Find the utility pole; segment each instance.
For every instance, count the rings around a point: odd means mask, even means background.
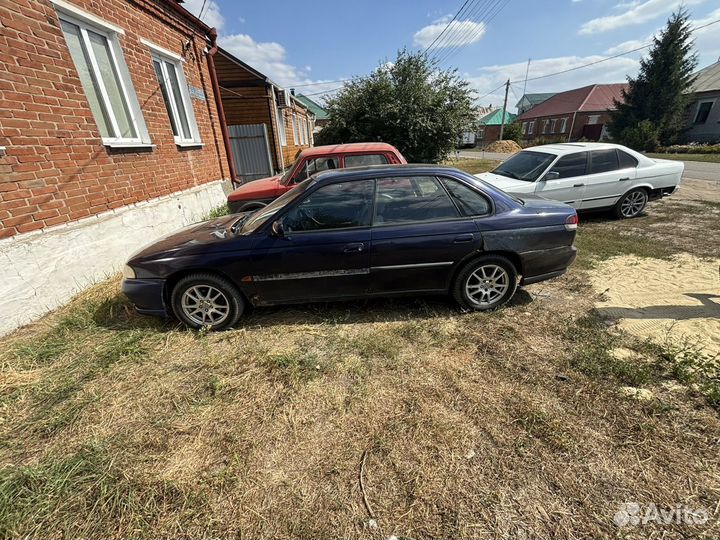
[[[500,136],[499,140],[503,140],[504,128],[506,113],[508,95],[510,84],[510,80],[508,79],[505,86],[505,92],[503,108],[502,114],[502,118],[500,132]]]

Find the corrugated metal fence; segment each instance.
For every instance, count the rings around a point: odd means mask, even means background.
[[[255,124],[251,125],[228,125],[232,155],[240,181],[245,182],[271,176],[273,171],[266,124]]]

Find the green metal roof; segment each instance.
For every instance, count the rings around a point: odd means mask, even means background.
[[[499,125],[502,123],[502,119],[503,109],[498,109],[491,112],[486,115],[479,120],[479,125]],[[505,116],[505,125],[512,123],[517,117],[517,115],[506,111]]]
[[[324,120],[329,118],[328,112],[317,103],[311,99],[301,94],[297,94],[295,97],[306,106],[315,116],[317,120]]]

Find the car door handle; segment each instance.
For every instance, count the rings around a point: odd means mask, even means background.
[[[457,236],[453,241],[454,244],[467,243],[471,243],[474,239],[474,235],[472,234],[465,234],[463,235]]]
[[[574,184],[573,187],[582,187],[586,185],[583,183],[576,183],[578,184]]]
[[[344,248],[343,252],[346,253],[352,253],[361,252],[363,251],[365,247],[364,243],[350,243],[352,244],[347,244]]]
[[[630,177],[622,177],[624,178],[620,178],[619,181],[629,181],[630,179]]]

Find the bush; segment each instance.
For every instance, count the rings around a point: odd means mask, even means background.
[[[720,154],[720,144],[709,145],[707,144],[688,144],[684,145],[675,145],[657,148],[657,152],[661,153],[678,154]]]
[[[625,128],[620,134],[618,142],[635,150],[649,152],[653,151],[658,147],[659,131],[657,127],[652,124],[649,120],[643,120],[636,125]]]
[[[520,144],[523,138],[522,125],[518,122],[514,122],[509,124],[504,127],[503,136],[503,140],[512,140]]]

